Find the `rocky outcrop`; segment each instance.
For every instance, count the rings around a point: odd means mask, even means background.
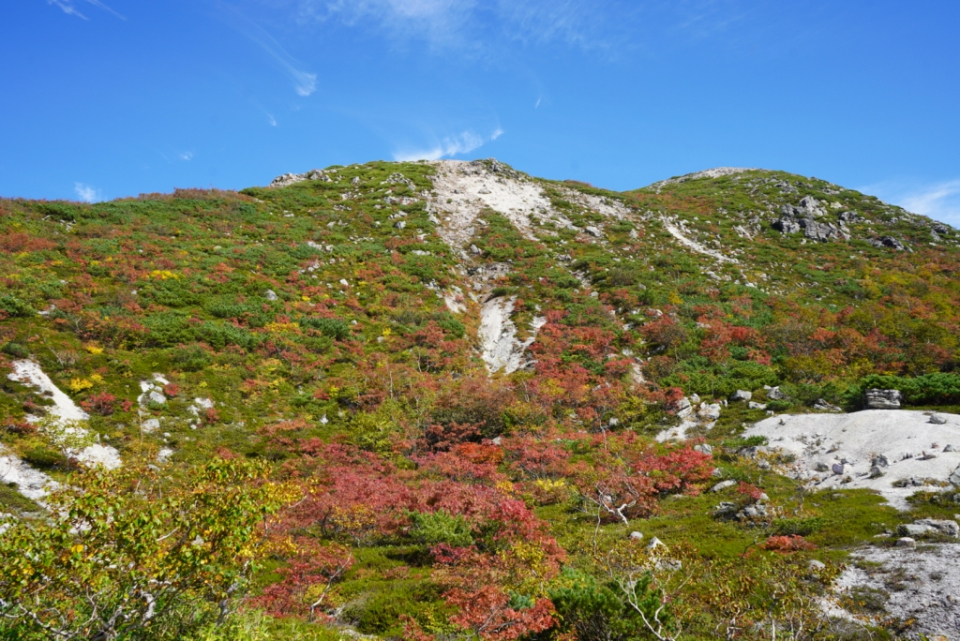
[[[891,236],[884,236],[877,239],[872,239],[869,241],[871,245],[878,248],[882,248],[886,247],[901,251],[905,250],[905,247],[900,240]]]
[[[869,389],[864,392],[864,401],[866,409],[901,409],[902,394],[899,390],[891,389],[887,390],[877,389]]]
[[[846,238],[844,230],[836,224],[818,221],[819,219],[826,216],[827,212],[815,198],[808,196],[803,198],[797,206],[787,204],[782,206],[779,219],[772,223],[772,227],[784,234],[793,234],[802,231],[806,238],[820,242]]]
[[[325,182],[333,182],[332,178],[323,170],[315,169],[301,174],[289,173],[277,177],[270,183],[269,187],[274,188],[283,187],[309,180],[317,180]]]

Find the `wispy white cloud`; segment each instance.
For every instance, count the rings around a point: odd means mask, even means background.
[[[463,44],[464,33],[478,5],[477,0],[299,0],[300,19],[304,21],[337,18],[351,25],[367,21],[373,22],[393,36],[403,39],[414,38],[425,40],[433,45]]]
[[[192,160],[194,156],[194,152],[190,151],[186,151],[179,154],[178,154],[180,159],[184,161],[188,161]]]
[[[922,184],[896,181],[866,186],[859,191],[875,194],[883,200],[898,205],[911,212],[923,215],[960,228],[960,179]]]
[[[91,203],[98,202],[101,198],[98,189],[80,182],[75,182],[75,192],[79,199],[84,202]]]
[[[393,154],[395,160],[400,161],[425,160],[436,160],[468,153],[498,138],[504,133],[502,129],[498,127],[489,136],[484,136],[469,130],[464,131],[457,135],[445,137],[434,144],[425,148],[415,149],[403,149]]]
[[[436,49],[490,50],[492,40],[505,38],[540,44],[557,41],[586,48],[593,48],[603,43],[595,28],[609,14],[587,0],[414,0],[298,0],[298,17],[301,22],[339,20],[348,25],[372,25],[398,40],[421,40]]]
[[[273,127],[277,127],[278,123],[276,119],[272,114],[268,113],[266,113],[267,119],[268,119],[268,123]]]
[[[65,13],[69,15],[73,15],[85,20],[89,19],[77,9],[75,0],[47,0],[48,5],[53,5],[58,7]],[[126,20],[126,18],[99,0],[83,0],[88,4],[110,13],[122,20]]]
[[[277,64],[289,74],[294,83],[294,88],[297,94],[304,97],[309,96],[317,90],[317,75],[306,71],[301,68],[301,63],[292,56],[265,30],[256,23],[235,10],[230,10],[231,15],[235,18],[234,23],[237,29],[244,35],[259,46],[274,59]]]

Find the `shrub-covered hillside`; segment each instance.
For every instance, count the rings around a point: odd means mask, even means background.
[[[468,163],[377,163],[317,170],[239,192],[186,190],[93,204],[0,199],[0,470],[16,468],[19,482],[0,487],[0,511],[10,514],[0,549],[21,564],[0,576],[0,628],[19,638],[332,638],[356,632],[381,638],[498,639],[768,638],[772,626],[801,638],[880,638],[889,632],[826,619],[819,603],[850,548],[914,516],[948,513],[934,498],[917,502],[913,514],[898,513],[862,489],[815,494],[774,471],[788,461],[758,457],[740,431],[772,412],[808,412],[834,405],[856,411],[866,387],[899,387],[916,406],[958,405],[959,235],[951,228],[818,179],[764,170],[713,170],[618,194],[576,182],[539,180],[491,160]],[[687,441],[659,442],[654,437],[687,417],[692,398],[703,419]],[[116,452],[123,465],[110,473],[78,456],[93,446]],[[60,492],[23,492],[29,471],[62,483]],[[57,504],[78,510],[66,525],[44,516]],[[23,374],[31,361],[64,396]],[[755,404],[724,403],[737,390],[752,391]],[[147,549],[116,543],[123,536],[151,540]],[[103,579],[109,567],[130,567],[124,579]]]

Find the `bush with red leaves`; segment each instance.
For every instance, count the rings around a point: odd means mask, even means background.
[[[88,399],[81,402],[80,405],[87,412],[103,416],[108,416],[113,414],[116,408],[116,397],[108,392],[102,392],[91,395]]]
[[[807,541],[801,535],[772,535],[762,545],[763,549],[783,553],[789,553],[799,551],[815,550],[817,546]]]

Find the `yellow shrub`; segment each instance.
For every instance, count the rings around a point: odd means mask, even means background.
[[[90,380],[77,378],[71,380],[69,384],[69,388],[74,392],[80,392],[84,390],[92,388],[94,385]]]

